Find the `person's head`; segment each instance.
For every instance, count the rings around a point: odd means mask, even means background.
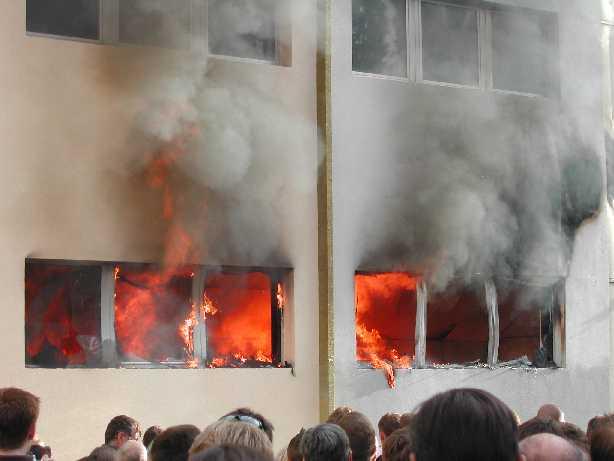
[[[369,420],[362,413],[353,411],[341,419],[338,424],[346,433],[348,437],[352,453],[352,461],[368,461],[374,458],[375,454],[375,431]]]
[[[605,426],[610,425],[614,426],[614,413],[611,413],[593,417],[588,423],[587,428],[587,437],[590,443],[592,437],[592,433],[596,431],[597,429]]]
[[[566,422],[562,422],[561,426],[563,437],[582,450],[587,454],[590,450],[588,440],[585,432],[576,425],[572,423]]]
[[[125,415],[118,415],[111,419],[105,431],[105,444],[119,449],[127,440],[140,440],[140,427],[138,422],[134,419]]]
[[[397,413],[388,413],[383,415],[378,422],[378,428],[381,442],[384,443],[387,436],[388,436],[401,427],[401,415]]]
[[[90,454],[87,459],[90,461],[117,461],[117,449],[114,448],[107,445],[103,445],[94,449]]]
[[[338,407],[331,413],[326,421],[328,423],[334,424],[338,424],[345,416],[349,415],[353,410],[349,407],[345,406],[342,406]]]
[[[606,425],[600,428],[599,428],[593,432],[591,440],[590,451],[592,461],[609,461],[614,459],[614,426]]]
[[[16,388],[2,388],[0,391],[0,453],[11,451],[19,451],[23,454],[27,453],[30,447],[31,442],[36,434],[36,423],[39,415],[40,401],[38,397],[26,391]]]
[[[143,436],[143,440],[142,441],[144,446],[148,449],[150,448],[153,441],[157,436],[163,432],[163,429],[159,426],[150,426],[145,432]]]
[[[415,449],[412,458],[418,461],[432,461],[446,459],[458,461],[483,460],[514,461],[519,459],[517,438],[518,428],[511,410],[501,401],[490,393],[482,390],[465,388],[452,390],[438,394],[421,404],[412,423],[412,443]]]
[[[413,412],[406,412],[401,415],[400,419],[400,423],[401,427],[410,427],[415,415]]]
[[[548,419],[552,419],[560,422],[564,422],[564,414],[559,407],[553,404],[545,404],[538,409],[537,418]]]
[[[413,450],[411,435],[411,431],[406,426],[395,431],[386,438],[383,444],[383,448],[382,455],[383,461],[408,461]]]
[[[165,430],[154,439],[150,452],[150,461],[187,461],[189,449],[200,432],[198,428],[192,425],[181,425],[168,428]]]
[[[195,439],[190,449],[190,454],[195,454],[211,447],[225,444],[243,446],[251,448],[262,452],[269,456],[273,456],[273,447],[265,432],[252,424],[239,421],[222,419],[206,427],[202,433]]]
[[[248,447],[233,445],[221,445],[209,448],[196,454],[190,455],[189,461],[273,461],[273,456]]]
[[[288,445],[287,450],[287,457],[288,461],[302,461],[302,454],[300,448],[302,438],[305,432],[306,431],[302,428],[300,432],[291,439]]]
[[[581,450],[565,439],[556,435],[547,433],[540,433],[526,438],[520,442],[520,451],[527,461],[547,461],[551,460],[562,461],[584,461],[584,456]]]
[[[335,424],[325,423],[316,426],[307,430],[303,435],[300,446],[300,450],[304,461],[348,461],[351,459],[350,444],[347,434],[342,428]]]
[[[147,451],[145,447],[141,442],[134,440],[127,440],[118,450],[118,461],[147,461]]]
[[[519,433],[518,437],[520,441],[535,434],[546,433],[553,434],[562,437],[565,435],[561,423],[551,418],[539,418],[535,417],[526,421],[519,426]]]
[[[273,434],[274,428],[271,422],[262,415],[253,411],[248,408],[239,408],[225,415],[221,419],[233,419],[250,424],[252,424],[264,431],[271,442],[273,441]]]

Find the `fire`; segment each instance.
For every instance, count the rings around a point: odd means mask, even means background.
[[[198,324],[198,321],[194,307],[193,307],[189,315],[179,327],[179,332],[184,344],[184,349],[186,356],[186,364],[188,368],[197,368],[199,364],[199,360],[194,354],[194,331]]]
[[[406,273],[376,273],[374,274],[359,274],[355,275],[356,295],[356,326],[357,360],[369,362],[374,368],[383,369],[391,389],[395,386],[394,368],[411,368],[413,361],[415,338],[416,292],[418,279]]]
[[[276,296],[278,309],[282,310],[284,309],[286,300],[285,301],[285,296],[282,285],[281,283],[277,283]]]
[[[201,306],[201,314],[203,318],[207,318],[209,316],[213,316],[217,314],[218,310],[206,293],[204,293],[203,296],[203,302]]]

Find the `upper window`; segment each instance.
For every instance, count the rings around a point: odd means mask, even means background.
[[[100,36],[99,30],[100,10],[99,0],[26,0],[26,28],[28,32],[83,39],[99,40]]]

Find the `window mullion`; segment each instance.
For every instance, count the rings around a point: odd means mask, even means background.
[[[411,78],[415,81],[420,81],[423,79],[422,62],[422,37],[421,14],[421,0],[410,0],[410,22],[411,26],[409,35],[410,37],[410,62]]]
[[[479,75],[479,87],[482,89],[492,89],[493,86],[492,81],[493,58],[492,47],[492,18],[490,10],[482,9],[478,9],[478,40],[480,60]]]
[[[117,44],[119,41],[119,0],[100,0],[101,13],[100,40],[102,43],[109,44]]]
[[[488,312],[489,328],[488,359],[488,366],[494,366],[497,364],[500,338],[499,323],[499,314],[497,298],[497,293],[494,281],[491,279],[485,282],[485,290],[486,304]]]
[[[425,367],[426,361],[426,339],[427,317],[428,291],[426,283],[422,280],[418,283],[417,290],[417,306],[416,315],[415,338],[415,353],[414,368],[421,368]]]
[[[556,366],[562,368],[566,367],[565,354],[565,308],[566,304],[565,295],[565,280],[563,280],[554,287],[554,298],[552,308],[553,326],[553,360]]]
[[[192,300],[194,312],[197,320],[197,324],[193,332],[194,350],[194,357],[200,364],[204,365],[207,358],[207,346],[206,317],[204,307],[204,291],[206,272],[202,266],[198,266],[194,271],[194,275],[192,285]]]
[[[117,355],[115,325],[115,267],[111,264],[102,264],[101,287],[101,323],[102,363],[108,367],[113,367],[117,366]]]

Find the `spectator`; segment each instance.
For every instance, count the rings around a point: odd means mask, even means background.
[[[614,426],[610,425],[604,425],[593,432],[590,447],[591,461],[609,461],[614,460]]]
[[[346,433],[342,428],[334,424],[326,423],[321,424],[309,429],[303,434],[300,446],[300,452],[302,453],[304,461],[351,461],[350,442]]]
[[[401,415],[397,413],[387,413],[381,417],[378,423],[378,427],[380,439],[383,446],[385,440],[387,436],[388,436],[401,427],[401,423],[400,421]]]
[[[117,449],[107,445],[103,445],[96,448],[92,451],[87,459],[89,461],[117,461]]]
[[[345,406],[340,406],[342,407],[338,407],[331,413],[326,421],[328,423],[337,424],[346,416],[350,414],[353,410],[349,407]]]
[[[139,423],[134,419],[125,415],[120,415],[111,419],[105,431],[105,445],[118,450],[123,444],[129,440],[139,440],[141,435]]]
[[[341,419],[339,425],[346,433],[348,437],[352,454],[352,461],[367,461],[375,459],[375,432],[373,427],[367,418],[361,413],[353,411]]]
[[[287,452],[287,457],[288,461],[302,461],[302,454],[300,450],[300,446],[302,438],[305,432],[306,431],[302,428],[300,432],[291,439],[288,445]]]
[[[221,445],[219,446],[213,447],[194,455],[190,455],[190,461],[273,461],[273,457],[256,450],[252,449],[248,447],[232,445]]]
[[[590,420],[587,426],[587,437],[590,444],[591,441],[592,433],[598,429],[605,426],[610,425],[614,426],[614,413],[605,414],[600,416],[596,416]]]
[[[284,447],[279,451],[275,457],[275,461],[288,461],[287,451],[287,447]]]
[[[36,425],[39,414],[40,406],[40,401],[38,397],[26,391],[16,388],[4,388],[0,390],[0,459],[20,461],[32,461],[32,456],[27,454],[29,451],[34,437],[36,433]]]
[[[582,450],[588,455],[590,448],[586,434],[577,425],[567,422],[563,422],[561,425],[563,435],[561,436]]]
[[[239,408],[231,412],[221,418],[223,420],[228,420],[233,419],[242,422],[254,425],[265,432],[270,441],[273,442],[273,434],[274,428],[271,422],[261,415],[248,408]]]
[[[556,435],[564,438],[564,432],[561,423],[550,418],[544,419],[535,417],[520,425],[519,430],[519,440],[522,440],[528,437],[542,433],[547,433]]]
[[[477,389],[454,389],[434,396],[421,405],[412,424],[412,433],[415,455],[411,458],[420,461],[437,461],[441,460],[458,461],[491,460],[504,461],[516,461],[519,457],[517,438],[518,428],[511,410],[497,398],[488,392]]]
[[[225,444],[242,446],[254,449],[262,452],[268,457],[273,457],[273,449],[271,441],[268,438],[266,433],[253,424],[233,420],[223,419],[208,426],[194,441],[190,449],[190,454],[193,455],[212,447]]]
[[[408,461],[413,450],[413,447],[411,441],[411,432],[406,426],[395,431],[386,438],[383,446],[382,461]]]
[[[537,418],[546,419],[551,419],[562,423],[565,421],[564,414],[559,407],[553,404],[546,404],[539,408],[537,415]]]
[[[401,427],[409,427],[411,424],[415,416],[415,414],[411,412],[406,412],[401,415],[400,419],[400,423]]]
[[[582,461],[585,459],[581,450],[565,439],[556,435],[547,433],[543,433],[526,437],[520,444],[520,453],[526,457],[526,461],[540,461],[544,460],[563,461]]]
[[[118,450],[118,461],[147,461],[147,451],[145,447],[140,441],[130,440],[125,443]]]
[[[163,432],[163,429],[159,426],[150,426],[145,432],[143,436],[143,444],[147,450],[149,450],[153,441],[157,436]]]
[[[180,425],[168,428],[155,438],[150,451],[150,461],[187,461],[190,447],[200,432],[198,428],[192,425]]]

